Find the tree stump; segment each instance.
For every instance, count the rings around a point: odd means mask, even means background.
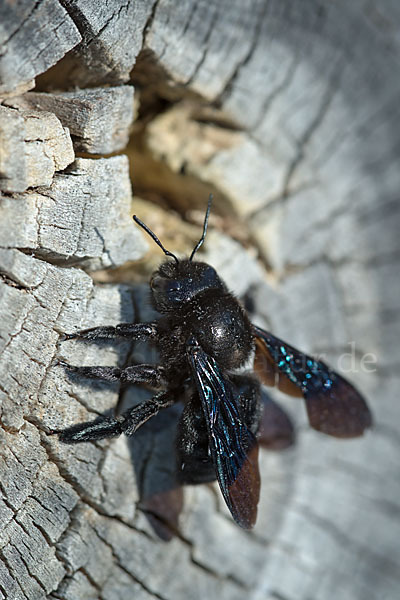
[[[247,3],[172,1],[112,2],[40,0],[36,2],[5,3],[0,8],[0,292],[1,296],[0,361],[0,599],[158,598],[165,600],[210,598],[266,600],[397,599],[400,584],[399,519],[399,407],[395,396],[399,381],[399,214],[400,82],[398,72],[400,9],[390,0],[374,3],[318,0],[253,0]],[[58,363],[123,365],[149,355],[143,346],[59,342],[62,333],[96,325],[147,320],[149,313],[146,285],[127,281],[143,272],[136,260],[143,257],[148,246],[131,220],[131,179],[136,193],[146,199],[132,206],[172,251],[189,252],[197,239],[209,192],[216,196],[204,255],[247,306],[254,321],[304,351],[322,356],[360,388],[374,411],[374,429],[361,439],[340,442],[309,429],[301,401],[274,394],[296,422],[297,445],[281,453],[261,452],[262,491],[257,526],[248,533],[234,524],[216,486],[176,488],[174,476],[174,433],[180,408],[172,407],[147,424],[133,438],[65,446],[51,432],[147,397],[149,392],[68,376]],[[178,529],[171,530],[159,517],[166,504]],[[145,263],[161,258],[158,247]]]

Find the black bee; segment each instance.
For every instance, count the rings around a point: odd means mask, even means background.
[[[155,396],[115,417],[101,417],[92,422],[77,425],[58,433],[62,442],[73,443],[132,434],[151,417],[178,401],[183,401],[184,405],[177,432],[178,476],[183,483],[202,483],[217,480],[226,503],[235,521],[245,529],[255,525],[260,486],[257,435],[261,418],[261,390],[259,381],[251,374],[236,374],[237,370],[245,365],[254,353],[254,369],[262,382],[295,396],[303,396],[311,426],[324,433],[338,437],[357,437],[371,425],[371,415],[364,400],[354,387],[322,362],[304,354],[251,323],[245,311],[210,265],[192,260],[205,239],[211,203],[210,196],[201,238],[188,259],[180,259],[164,248],[157,236],[135,215],[134,221],[147,232],[171,260],[165,260],[151,278],[150,282],[153,304],[162,316],[155,322],[92,328],[66,335],[64,339],[96,340],[116,337],[150,341],[160,352],[160,365],[142,364],[121,368],[103,366],[77,367],[62,363],[66,368],[84,376],[123,383],[144,383],[160,391]]]

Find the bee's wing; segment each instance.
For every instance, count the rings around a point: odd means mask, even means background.
[[[365,429],[371,426],[372,422],[371,414],[366,403],[361,395],[349,382],[333,371],[323,362],[306,355],[269,333],[253,325],[254,333],[256,337],[256,351],[254,367],[262,382],[268,385],[275,385],[282,391],[291,395],[304,396],[310,425],[314,428],[326,434],[341,438],[356,437],[362,435]]]
[[[200,398],[208,430],[210,450],[220,488],[226,503],[235,521],[244,528],[250,528],[254,526],[256,520],[260,486],[260,479],[258,465],[258,445],[255,437],[245,424],[241,416],[236,397],[237,391],[235,387],[227,378],[223,376],[215,360],[206,353],[192,338],[187,348],[187,352],[189,361]]]
[[[264,390],[261,390],[261,395],[263,410],[259,430],[257,434],[257,439],[260,446],[269,450],[282,450],[287,448],[294,444],[295,440],[295,433],[293,425],[290,418],[286,412],[276,403],[272,399]]]

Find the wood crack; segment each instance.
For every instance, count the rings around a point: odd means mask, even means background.
[[[380,555],[374,552],[368,547],[352,539],[330,520],[317,514],[307,505],[302,504],[298,502],[293,502],[293,509],[299,512],[316,525],[331,537],[339,547],[353,548],[357,556],[365,556],[371,563],[378,564],[380,571],[385,573],[400,581],[400,566],[395,561],[388,557]]]
[[[115,551],[113,545],[108,541],[106,537],[96,530],[97,535],[110,550],[115,562],[122,571],[123,571],[136,583],[145,591],[159,600],[168,600],[168,598],[164,597],[160,594],[154,591],[143,582],[126,567],[121,563],[119,558]]]
[[[14,573],[14,570],[9,563],[6,557],[0,549],[0,556],[3,564],[8,573],[9,576],[14,585],[18,587],[18,591],[28,600],[32,600],[31,599],[27,597],[20,584],[18,580],[18,573]],[[6,589],[5,592],[5,598],[8,598],[8,593]],[[0,582],[0,590],[1,588],[1,580]]]
[[[210,19],[208,28],[205,36],[202,42],[203,49],[201,57],[194,70],[190,76],[186,81],[185,85],[189,87],[195,80],[201,68],[205,61],[207,55],[208,49],[207,43],[208,43],[212,34],[214,30],[214,20]],[[218,17],[219,11],[216,5],[214,16],[216,21]]]
[[[9,46],[11,41],[16,35],[18,35],[21,29],[29,22],[32,16],[37,9],[42,3],[42,0],[37,0],[32,6],[30,10],[23,20],[21,20],[17,29],[13,32],[12,32],[8,38],[2,40],[2,47],[6,49],[8,44]],[[0,53],[0,57],[4,56],[4,53]]]
[[[241,71],[249,62],[258,46],[265,18],[268,8],[268,2],[262,2],[260,14],[258,16],[254,29],[254,33],[251,38],[252,40],[251,44],[247,52],[241,61],[236,66],[230,78],[216,99],[216,103],[223,105],[225,103]]]

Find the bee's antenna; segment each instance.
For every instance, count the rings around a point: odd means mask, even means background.
[[[156,243],[163,251],[165,255],[173,257],[177,264],[179,264],[179,260],[178,259],[174,254],[169,251],[165,249],[161,242],[152,230],[135,215],[133,215],[133,220],[149,234]]]
[[[201,238],[198,242],[193,250],[189,259],[191,262],[194,256],[194,255],[197,251],[202,245],[204,241],[206,235],[208,222],[209,215],[213,198],[213,194],[210,194],[209,197],[208,204],[204,221],[203,229],[203,233]]]

